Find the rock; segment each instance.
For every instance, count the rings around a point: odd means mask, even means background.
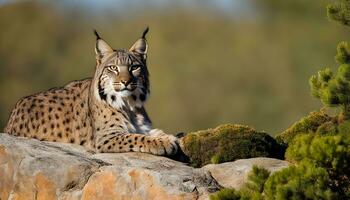
[[[265,168],[272,173],[280,170],[289,166],[289,164],[287,161],[270,158],[265,158],[261,157],[259,158],[241,159],[234,162],[223,163],[218,165],[216,164],[210,164],[203,167],[203,169],[210,171],[213,178],[217,180],[220,185],[226,188],[231,188],[238,189],[246,183],[248,176],[248,174],[251,170],[254,165]]]
[[[168,158],[139,153],[93,154],[78,145],[47,142],[42,142],[37,140],[12,136],[0,133],[0,200],[13,199],[19,200],[46,199],[72,200],[115,199],[208,199],[210,193],[214,192],[221,188],[218,182],[224,186],[229,184],[228,175],[233,180],[243,180],[242,177],[254,163],[261,163],[269,169],[277,168],[283,165],[284,161],[279,161],[275,159],[269,159],[259,158],[215,165],[209,165],[202,168],[193,168],[185,164]],[[222,174],[226,173],[226,177]],[[273,161],[271,165],[268,164]]]
[[[201,169],[195,169],[184,164],[167,158],[140,153],[100,154],[92,154],[88,152],[81,147],[76,145],[46,142],[41,142],[37,140],[24,138],[15,137],[5,134],[0,134],[0,199],[81,199],[173,199],[206,199],[209,193],[219,190],[219,186],[209,173]]]

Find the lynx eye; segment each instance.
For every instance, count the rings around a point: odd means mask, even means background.
[[[140,69],[141,66],[139,65],[132,65],[129,69],[130,71],[134,71]]]
[[[113,71],[116,71],[117,70],[117,66],[115,65],[112,65],[108,66],[109,69]]]

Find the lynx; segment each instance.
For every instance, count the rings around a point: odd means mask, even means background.
[[[148,97],[150,92],[149,75],[146,62],[148,46],[146,38],[148,27],[143,33],[141,38],[136,41],[129,50],[121,49],[114,49],[95,32],[96,38],[95,50],[97,62],[94,77],[71,82],[63,87],[53,89],[19,99],[13,110],[4,131],[12,135],[33,138],[44,141],[62,142],[79,144],[96,152],[144,152],[159,155],[172,155],[176,153],[179,147],[177,138],[158,129],[152,129],[150,120],[143,105]]]

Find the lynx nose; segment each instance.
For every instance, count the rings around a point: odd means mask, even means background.
[[[131,81],[130,80],[126,81],[127,80],[121,80],[121,81],[124,85],[125,87],[129,85]]]

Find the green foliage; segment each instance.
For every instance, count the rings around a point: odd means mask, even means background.
[[[350,183],[349,179],[350,173],[350,120],[339,123],[333,118],[322,112],[312,112],[309,115],[293,125],[284,139],[288,138],[289,146],[286,152],[286,159],[295,164],[269,176],[268,171],[260,168],[254,167],[251,173],[249,174],[247,183],[239,191],[231,190],[232,196],[225,192],[225,199],[244,199],[271,200],[314,199],[334,200],[333,199],[350,199]],[[221,193],[217,192],[214,196]]]
[[[310,134],[328,135],[345,134],[350,133],[350,120],[347,120],[339,122],[337,117],[332,117],[322,111],[313,111],[307,116],[302,118],[302,119],[295,123],[289,128],[276,136],[276,140],[281,143],[288,144],[298,135],[307,133]]]
[[[318,76],[312,76],[310,80],[311,91],[313,96],[320,99],[325,106],[334,107],[340,107],[342,111],[338,117],[331,120],[326,120],[318,125],[317,130],[304,130],[304,133],[317,133],[315,134],[308,134],[296,136],[288,148],[286,154],[287,159],[299,163],[306,163],[311,169],[311,166],[324,170],[327,174],[328,180],[328,186],[332,193],[337,194],[337,198],[346,199],[350,198],[350,140],[349,138],[350,124],[350,46],[348,42],[340,42],[337,48],[337,54],[335,58],[340,65],[335,75],[327,68],[318,72]],[[350,1],[344,1],[341,3],[337,3],[328,7],[328,13],[331,18],[339,21],[344,24],[348,25],[350,7]],[[322,190],[324,199],[328,199],[327,191]],[[314,190],[321,189],[323,188],[314,188]],[[316,180],[322,180],[320,177]]]
[[[350,45],[346,42],[341,42],[338,46],[337,51],[336,60],[340,65],[336,74],[333,74],[331,70],[328,68],[319,71],[317,76],[315,75],[310,78],[310,82],[311,90],[313,96],[320,99],[322,103],[326,106],[333,107],[339,107],[343,110],[341,114],[344,119],[350,119]]]
[[[286,155],[286,159],[296,162],[306,161],[313,164],[314,166],[319,167],[327,171],[331,179],[331,186],[334,192],[335,191],[340,195],[350,197],[349,191],[350,187],[350,183],[349,179],[350,175],[350,139],[347,135],[341,134],[335,135],[311,135],[309,134],[297,136],[287,150]]]
[[[341,195],[337,189],[330,187],[334,182],[325,168],[319,167],[309,160],[304,159],[297,164],[281,170],[269,176],[269,172],[261,168],[254,167],[248,177],[248,181],[240,190],[228,189],[223,189],[211,195],[210,199],[221,200],[237,200],[301,200],[306,199],[323,200],[344,199],[348,196]]]
[[[331,200],[336,199],[336,194],[329,189],[330,179],[327,172],[324,168],[318,167],[311,163],[304,161],[295,166],[291,166],[275,173],[269,177],[265,184],[264,191],[265,199],[270,200],[300,200],[304,199]]]
[[[195,167],[200,167],[209,163],[219,163],[233,161],[239,159],[264,156],[265,157],[283,158],[284,154],[284,150],[271,136],[266,133],[259,132],[247,126],[227,124],[216,127],[217,128],[200,131],[187,134],[182,140],[184,153],[190,158],[191,165]]]
[[[233,189],[225,188],[215,193],[210,196],[210,200],[239,200],[241,199],[241,195],[235,190]]]
[[[325,113],[321,111],[316,111],[318,112],[313,112],[309,113],[309,115],[303,118],[291,126],[290,128],[276,136],[276,140],[288,144],[295,136],[299,134],[310,133],[315,133],[320,127],[326,123],[334,124],[333,123],[334,119]],[[327,127],[322,127],[323,130]]]
[[[338,130],[339,124],[334,120],[330,121],[324,123],[319,126],[316,132],[317,134],[324,135],[328,134],[329,135],[334,135],[338,133],[340,131]]]
[[[259,200],[263,199],[262,192],[263,192],[265,183],[268,178],[270,174],[270,172],[266,169],[255,166],[253,166],[252,171],[248,174],[248,178],[247,182],[239,191],[241,196],[241,200],[249,199],[250,200]]]
[[[263,192],[264,186],[265,183],[270,174],[270,172],[264,168],[253,166],[252,170],[248,175],[248,181],[246,184],[246,189],[249,190],[254,191]]]
[[[286,200],[313,199],[317,200],[350,199],[350,140],[349,136],[350,132],[350,93],[350,45],[345,42],[341,42],[338,46],[337,51],[336,60],[340,65],[336,74],[333,74],[331,70],[327,68],[319,72],[317,76],[312,76],[310,80],[312,95],[321,100],[324,105],[331,107],[340,107],[342,110],[340,117],[333,118],[322,112],[314,112],[310,114],[296,123],[289,129],[277,136],[277,140],[289,144],[286,154],[286,158],[295,164],[269,176],[265,174],[263,179],[255,172],[255,179],[265,181],[255,181],[255,184],[247,183],[243,188],[238,191],[231,191],[234,195],[234,199],[247,199]],[[330,18],[336,20],[345,25],[350,25],[350,0],[344,0],[338,3],[328,6],[328,14]]]
[[[269,176],[270,172],[263,168],[257,167],[258,166],[253,166],[252,170],[248,175],[248,180],[246,184],[238,191],[234,190],[236,189],[231,189],[225,188],[211,195],[210,198],[212,200],[262,200],[263,198],[262,194],[264,187],[264,185],[266,181]]]
[[[314,135],[306,134],[297,136],[289,147],[286,152],[286,159],[293,161],[300,161],[304,159],[310,160],[312,162],[317,166],[333,170],[332,173],[339,173],[350,174],[350,142],[349,138],[341,134],[336,136],[330,135],[320,136],[322,135]]]
[[[290,161],[297,163],[306,162],[315,167],[323,169],[326,171],[329,178],[329,187],[333,193],[335,193],[341,198],[349,198],[349,192],[350,184],[349,180],[350,170],[350,141],[349,137],[350,129],[350,120],[338,122],[336,118],[331,118],[327,114],[325,118],[318,118],[319,119],[327,119],[325,120],[320,120],[319,123],[310,123],[314,120],[309,120],[311,116],[322,116],[322,115],[315,113],[296,123],[296,126],[286,131],[283,139],[288,139],[289,146],[286,152],[286,158]],[[310,124],[317,125],[315,126],[310,126]],[[317,119],[317,117],[312,118]]]
[[[341,1],[327,6],[327,12],[328,18],[336,21],[344,25],[350,26],[350,1],[348,0],[341,0]]]
[[[346,136],[346,134],[349,138],[350,132],[350,120],[346,120],[348,121],[345,121],[337,126],[337,131],[338,133],[343,135]]]
[[[340,64],[349,64],[350,62],[350,47],[348,42],[343,42],[345,41],[341,42],[340,42],[337,47],[337,53],[335,57],[336,61]],[[347,73],[347,79],[349,79],[349,75]]]

